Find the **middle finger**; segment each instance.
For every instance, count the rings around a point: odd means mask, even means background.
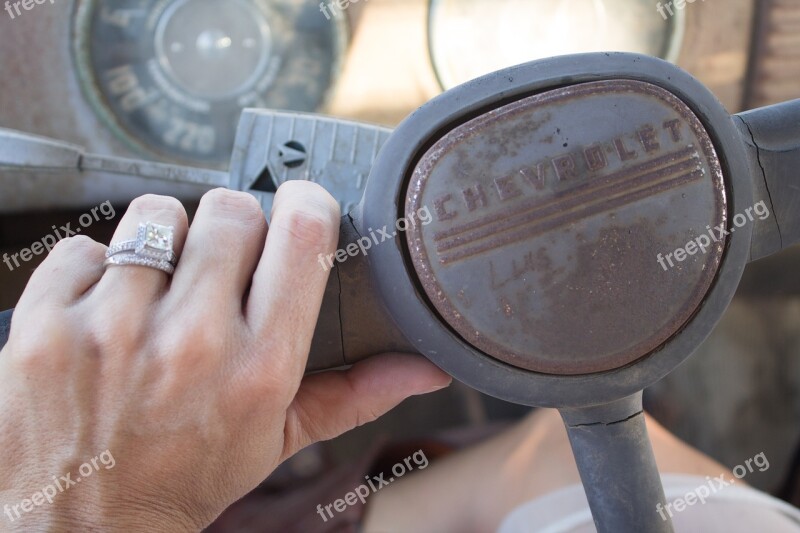
[[[205,194],[202,198],[189,232],[184,250],[176,269],[172,285],[167,298],[173,301],[171,307],[182,306],[190,301],[241,311],[243,300],[264,245],[267,232],[267,222],[259,203],[251,194],[223,189],[215,189]]]

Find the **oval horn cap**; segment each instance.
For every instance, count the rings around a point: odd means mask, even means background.
[[[725,188],[720,164],[708,134],[692,111],[671,93],[645,82],[621,80],[579,84],[532,96],[488,112],[450,131],[427,151],[413,173],[406,196],[407,244],[421,285],[436,310],[461,338],[486,354],[513,366],[541,373],[567,375],[601,372],[626,366],[657,349],[690,319],[712,285],[725,248],[727,218]],[[432,218],[419,217],[427,208]]]

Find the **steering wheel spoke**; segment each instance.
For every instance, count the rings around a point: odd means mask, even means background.
[[[632,531],[650,533],[666,533],[674,531],[669,517],[658,511],[667,505],[663,488],[646,428],[642,402],[642,392],[612,403],[584,408],[560,409],[597,529],[600,533]]]
[[[746,217],[754,223],[753,238],[751,245],[751,260],[759,259],[776,253],[800,241],[800,181],[796,170],[800,167],[800,99],[741,113],[735,116],[735,121],[744,139],[754,183],[755,203],[750,213],[732,213],[732,216]]]

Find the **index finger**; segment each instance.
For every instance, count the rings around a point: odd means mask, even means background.
[[[270,358],[270,366],[286,364],[298,379],[303,373],[330,271],[322,267],[318,257],[333,253],[337,245],[340,220],[339,206],[332,196],[317,184],[299,180],[284,183],[277,191],[264,250],[255,273],[245,310],[246,320],[259,340],[267,341],[261,345],[269,352],[252,355]]]

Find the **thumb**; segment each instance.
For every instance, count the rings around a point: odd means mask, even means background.
[[[312,443],[333,438],[356,427],[373,421],[393,408],[410,396],[425,394],[447,387],[452,380],[448,375],[424,358],[416,355],[388,354],[370,358],[357,364],[345,371],[330,372],[309,376],[304,379],[292,403],[287,410],[284,447],[282,461]]]

